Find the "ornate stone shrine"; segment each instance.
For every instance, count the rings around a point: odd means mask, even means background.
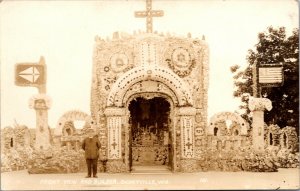
[[[162,33],[152,32],[152,16],[162,16],[164,11],[152,11],[151,6],[151,1],[147,0],[147,10],[135,12],[137,17],[146,17],[147,33],[141,32],[133,35],[115,32],[112,39],[95,38],[91,90],[90,115],[80,111],[72,110],[64,113],[58,121],[55,129],[49,129],[47,122],[47,111],[51,105],[51,99],[42,92],[34,96],[29,101],[30,108],[36,109],[37,121],[35,135],[31,136],[27,128],[5,128],[1,136],[1,170],[6,171],[22,169],[27,165],[28,173],[61,173],[86,172],[85,166],[84,151],[79,147],[86,134],[86,129],[94,128],[101,143],[98,172],[131,172],[136,166],[163,166],[173,172],[192,172],[213,170],[220,171],[275,171],[280,167],[298,167],[299,163],[298,137],[294,127],[286,127],[281,129],[275,125],[268,126],[264,124],[264,109],[272,110],[272,102],[265,98],[251,98],[249,102],[249,108],[253,113],[253,118],[251,126],[240,116],[231,112],[220,112],[212,116],[207,125],[209,49],[204,39],[192,38],[189,33],[186,38]],[[76,129],[74,121],[84,121],[82,129]]]
[[[150,33],[144,33],[125,36],[115,32],[112,40],[103,40],[97,36],[94,50],[91,104],[91,119],[104,135],[100,139],[106,140],[107,147],[101,152],[108,157],[108,166],[113,160],[115,165],[125,163],[123,171],[129,171],[132,165],[150,165],[161,164],[168,165],[175,171],[180,171],[182,163],[193,163],[195,156],[195,138],[199,136],[194,134],[195,129],[204,131],[206,126],[207,114],[208,63],[208,47],[204,40],[161,35]]]

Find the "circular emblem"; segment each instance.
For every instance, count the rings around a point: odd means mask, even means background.
[[[189,64],[191,60],[190,55],[188,51],[188,50],[185,49],[181,47],[176,49],[175,49],[172,54],[172,60],[174,64],[174,67],[178,69],[188,69]]]
[[[184,47],[175,47],[171,52],[171,54],[168,59],[166,59],[170,68],[178,75],[181,77],[184,77],[190,74],[192,70],[192,69],[195,65],[195,61],[194,56],[188,48]]]
[[[195,134],[196,136],[200,136],[204,134],[204,131],[201,127],[197,127],[195,130]]]
[[[111,66],[111,67],[113,71],[119,73],[117,72],[121,72],[125,70],[128,66],[129,61],[127,55],[123,53],[117,53],[113,55],[112,56],[110,60]]]

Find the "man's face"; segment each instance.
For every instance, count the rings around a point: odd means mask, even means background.
[[[93,137],[94,136],[94,132],[93,131],[89,131],[88,134],[89,137]]]

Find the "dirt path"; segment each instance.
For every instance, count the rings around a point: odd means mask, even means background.
[[[1,190],[15,190],[19,189],[26,190],[44,189],[51,190],[63,189],[74,190],[90,190],[133,189],[289,189],[299,189],[299,169],[279,169],[279,172],[256,173],[254,172],[202,172],[198,173],[154,174],[109,174],[99,173],[97,178],[85,178],[85,173],[63,174],[28,174],[27,171],[9,172],[1,173]]]

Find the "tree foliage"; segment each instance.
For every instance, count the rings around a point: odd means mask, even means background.
[[[265,112],[265,122],[268,124],[278,124],[281,128],[287,126],[291,126],[299,128],[299,36],[299,29],[294,29],[289,37],[287,37],[285,27],[275,28],[271,26],[265,31],[258,34],[258,42],[253,49],[248,50],[247,59],[248,65],[245,70],[241,71],[238,65],[233,66],[230,68],[233,75],[235,88],[234,96],[241,98],[242,103],[240,107],[244,113],[241,115],[249,121],[251,120],[250,112],[248,108],[248,103],[249,95],[253,96],[253,82],[252,69],[255,62],[256,62],[258,66],[262,64],[276,64],[281,63],[283,64],[284,78],[284,82],[283,86],[277,87],[261,87],[261,94],[272,101],[273,109],[270,111]]]

